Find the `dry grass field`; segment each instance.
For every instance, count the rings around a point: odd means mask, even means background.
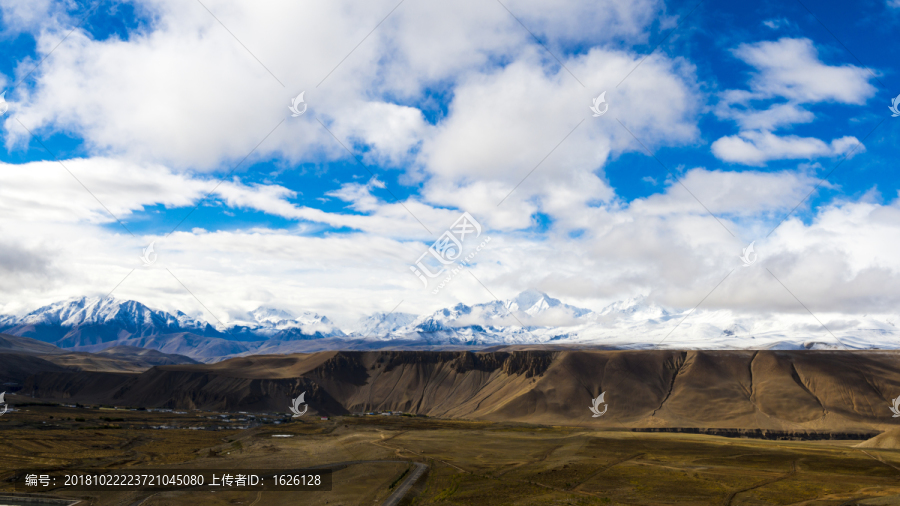
[[[859,441],[769,441],[686,434],[586,430],[582,428],[445,420],[398,416],[339,417],[325,421],[309,418],[281,425],[268,424],[242,430],[154,430],[145,427],[159,424],[186,426],[209,423],[211,413],[179,414],[31,406],[0,418],[0,495],[13,491],[8,479],[18,469],[160,467],[177,469],[298,468],[353,461],[395,461],[358,463],[334,471],[333,491],[297,493],[266,492],[224,493],[180,491],[159,493],[137,492],[99,493],[52,491],[57,496],[84,499],[83,505],[291,505],[381,505],[410,465],[397,460],[423,462],[429,469],[400,504],[431,505],[801,505],[900,504],[900,450],[853,447]]]

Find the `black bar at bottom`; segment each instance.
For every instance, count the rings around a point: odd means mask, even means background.
[[[330,491],[332,487],[332,471],[328,469],[292,469],[288,470],[268,469],[117,469],[77,469],[79,470],[25,471],[15,474],[15,492],[81,491],[88,492],[115,491],[164,491],[185,490],[208,491],[289,491],[293,492],[310,491]]]

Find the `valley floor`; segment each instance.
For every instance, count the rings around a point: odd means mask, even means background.
[[[852,447],[859,441],[771,441],[688,434],[593,431],[579,428],[441,420],[393,416],[339,417],[324,421],[305,418],[298,422],[239,430],[151,430],[148,425],[171,424],[174,416],[186,424],[208,419],[194,414],[127,412],[113,419],[107,411],[33,405],[9,416],[0,417],[0,497],[14,491],[9,481],[14,471],[25,469],[164,467],[174,469],[300,468],[338,463],[331,492],[284,493],[280,492],[221,493],[181,491],[152,494],[145,492],[68,492],[61,487],[49,493],[82,500],[81,505],[283,505],[292,504],[327,505],[607,505],[805,505],[900,504],[900,451]]]

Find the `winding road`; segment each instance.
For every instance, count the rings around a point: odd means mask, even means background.
[[[730,506],[736,495],[745,492],[789,478],[793,476],[797,473],[797,461],[793,461],[791,465],[791,469],[789,472],[772,478],[744,488],[733,491],[727,496],[723,502],[723,506]]]
[[[413,470],[387,499],[382,504],[382,506],[396,506],[406,495],[415,482],[422,476],[427,469],[427,465],[417,462],[411,462],[415,467]]]
[[[350,466],[360,464],[402,463],[412,464],[414,468],[396,489],[382,504],[382,506],[394,506],[398,505],[418,479],[423,475],[429,466],[419,462],[404,460],[354,460],[311,467],[306,469],[330,469],[333,471],[343,469]]]

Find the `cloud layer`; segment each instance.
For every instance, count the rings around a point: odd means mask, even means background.
[[[128,37],[100,37],[80,28],[56,46],[76,20],[50,4],[0,2],[5,25],[34,35],[39,56],[50,54],[28,83],[7,96],[12,108],[3,121],[6,148],[21,154],[33,139],[62,135],[80,140],[84,156],[0,164],[0,309],[9,313],[75,295],[117,295],[166,309],[188,309],[225,321],[261,304],[321,312],[340,322],[402,304],[401,312],[422,313],[460,301],[478,302],[535,288],[588,308],[640,294],[663,305],[689,309],[703,299],[704,307],[770,313],[841,312],[890,312],[900,300],[897,266],[884,254],[900,242],[898,199],[837,199],[808,212],[803,222],[791,213],[812,191],[835,187],[818,179],[815,162],[867,151],[852,134],[823,138],[790,130],[818,122],[822,107],[859,108],[874,96],[871,73],[853,65],[824,61],[815,43],[802,37],[738,43],[729,54],[749,71],[743,86],[712,93],[690,58],[658,52],[645,60],[653,26],[674,27],[663,2],[561,2],[552,7],[528,0],[453,4],[377,2],[316,4],[149,0],[134,4],[143,21]],[[436,296],[425,290],[408,268],[464,210],[474,215],[492,240],[471,267]],[[670,148],[703,150],[723,164],[659,168],[656,192],[627,199],[610,183],[607,168],[625,158]],[[318,196],[337,205],[316,207],[297,198],[318,188],[298,171],[301,164],[316,164],[331,179],[333,165],[355,162],[348,149],[380,177],[338,183]],[[198,205],[266,217],[255,224],[227,226],[193,221],[169,235],[155,215],[166,209],[182,216]],[[302,183],[271,182],[243,169],[219,181],[247,157],[242,167],[271,159]],[[302,91],[309,108],[303,116],[291,117],[286,105]],[[610,112],[595,118],[589,109],[592,100],[605,90]],[[753,240],[760,262],[744,269],[738,255]],[[159,262],[142,267],[139,252],[154,240]],[[704,116],[726,124],[729,134],[700,131]],[[23,77],[36,62],[23,57],[13,78]],[[767,170],[769,162],[804,161],[788,169]]]

